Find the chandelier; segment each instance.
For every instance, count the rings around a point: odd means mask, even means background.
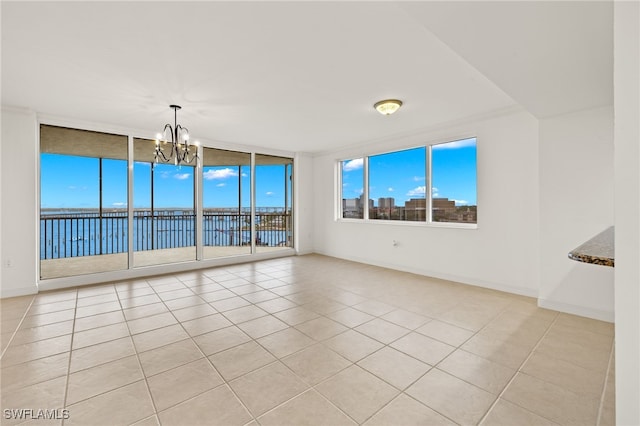
[[[157,134],[155,142],[155,147],[154,158],[156,164],[161,161],[165,163],[173,162],[174,164],[179,166],[183,163],[189,164],[198,158],[198,146],[197,142],[189,146],[189,132],[187,128],[177,124],[177,111],[182,107],[178,105],[170,105],[170,108],[174,110],[174,125],[166,124],[162,133]],[[166,155],[163,145],[171,144],[170,152]],[[195,150],[195,153],[190,152],[190,150]]]

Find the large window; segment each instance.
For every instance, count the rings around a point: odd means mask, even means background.
[[[255,224],[255,238],[256,252],[262,252],[293,247],[292,196],[293,159],[289,158],[257,154],[255,158],[255,200],[256,205]]]
[[[477,224],[476,181],[476,138],[447,142],[353,159],[340,161],[341,177],[341,217],[358,219],[427,222],[432,223],[439,222]],[[363,185],[366,175],[369,180]]]
[[[134,139],[134,225],[133,230],[134,266],[144,266],[196,260],[196,221],[194,195],[194,165],[156,164],[153,157],[155,141],[143,139]]]
[[[346,160],[341,163],[342,191],[342,218],[357,218],[362,219],[364,215],[364,158],[355,158],[357,159]]]
[[[388,153],[369,157],[369,197],[373,202],[373,208],[369,208],[369,219],[377,219],[411,221],[425,221],[425,179],[426,151],[424,147],[412,149]]]
[[[128,265],[127,208],[127,137],[123,136],[41,125],[40,150],[40,275],[42,279],[127,269]]]
[[[432,207],[432,221],[440,222],[477,223],[476,182],[476,142],[475,138],[433,145],[431,147],[431,181]]]
[[[251,173],[251,154],[203,147],[203,228],[204,258],[220,257],[251,253],[251,210],[250,195]]]
[[[130,269],[134,268],[265,252],[290,250],[293,246],[293,158],[199,147],[199,160],[188,164],[175,165],[155,162],[155,140],[44,125],[40,129],[40,210],[39,245],[41,278],[46,279]]]

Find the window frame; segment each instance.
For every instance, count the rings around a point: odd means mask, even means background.
[[[399,147],[392,150],[385,150],[375,151],[365,154],[354,154],[350,156],[341,157],[336,160],[336,195],[335,222],[362,223],[377,225],[391,225],[462,229],[474,230],[480,228],[477,217],[475,223],[453,222],[433,222],[432,168],[432,146],[471,139],[475,139],[476,147],[476,210],[479,206],[478,187],[478,168],[477,154],[479,137],[473,134],[435,140],[425,143]],[[425,168],[425,182],[426,216],[424,221],[391,220],[385,219],[370,219],[369,214],[369,201],[370,197],[369,184],[369,162],[371,157],[405,151],[419,148],[425,148],[426,163]],[[363,194],[366,201],[364,207],[364,218],[344,218],[342,205],[343,195],[343,187],[342,176],[344,163],[357,158],[363,158]]]
[[[243,152],[251,155],[251,171],[252,177],[250,185],[251,217],[255,217],[254,171],[256,155],[286,158],[289,162],[290,180],[289,198],[291,244],[271,253],[258,253],[252,243],[251,253],[214,258],[202,258],[202,221],[203,191],[202,181],[203,165],[199,160],[194,167],[194,209],[196,220],[194,231],[196,253],[194,258],[187,261],[181,261],[153,265],[135,266],[133,245],[134,221],[129,219],[134,217],[134,175],[133,166],[136,161],[134,153],[134,139],[154,139],[144,133],[137,130],[106,126],[93,123],[89,124],[72,120],[62,120],[55,117],[41,116],[36,118],[37,128],[34,147],[36,154],[36,171],[35,175],[36,187],[36,242],[37,282],[41,289],[50,290],[66,287],[70,284],[81,285],[115,281],[158,274],[170,273],[232,264],[250,259],[278,258],[292,255],[298,252],[296,211],[298,207],[295,170],[298,159],[296,152],[284,152],[247,146],[239,147],[216,143],[209,141],[199,145],[198,152],[202,159],[203,147]],[[126,149],[122,150],[127,162],[127,247],[127,267],[122,269],[94,272],[86,272],[58,277],[41,277],[42,271],[40,262],[42,234],[40,227],[42,211],[41,155],[47,151],[42,149],[42,126],[58,127],[74,131],[100,133],[127,138]],[[254,219],[251,219],[252,235],[255,231]]]

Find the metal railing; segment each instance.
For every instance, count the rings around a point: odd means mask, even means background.
[[[121,253],[128,252],[128,212],[118,211],[116,212],[83,212],[42,214],[40,218],[40,259],[51,259]],[[173,209],[165,210],[136,210],[133,217],[133,250],[136,251],[196,246],[196,216],[193,210],[182,210]],[[236,214],[205,211],[203,215],[202,236],[204,246],[236,246],[251,245],[251,215],[247,213]],[[256,246],[291,246],[291,235],[292,231],[291,214],[279,212],[256,213]]]

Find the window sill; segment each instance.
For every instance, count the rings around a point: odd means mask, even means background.
[[[415,227],[438,228],[461,229],[478,230],[478,223],[437,222],[406,221],[392,220],[364,219],[337,218],[335,222],[350,223],[368,224],[381,225],[388,225],[411,226]]]

